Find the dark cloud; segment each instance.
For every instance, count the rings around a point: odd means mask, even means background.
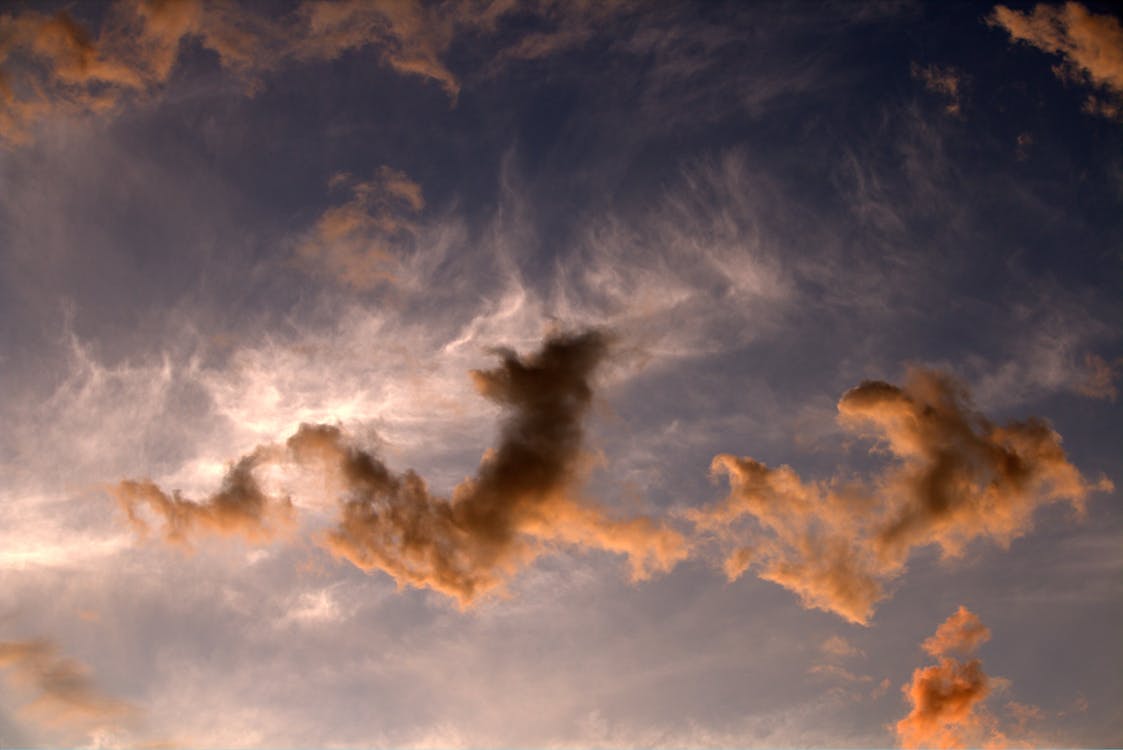
[[[201,532],[240,535],[252,541],[266,541],[293,522],[293,509],[290,500],[269,497],[262,490],[253,472],[260,465],[277,459],[277,449],[267,446],[239,459],[228,471],[219,490],[204,501],[194,501],[183,497],[177,492],[168,494],[149,480],[124,480],[110,490],[133,525],[143,533],[149,529],[141,508],[146,506],[150,512],[163,519],[163,536],[168,542],[189,544],[191,537]]]
[[[399,584],[430,588],[455,598],[462,606],[500,585],[516,571],[555,543],[583,546],[627,555],[634,580],[668,570],[687,555],[688,545],[680,533],[646,517],[617,520],[578,496],[585,465],[582,424],[593,398],[592,375],[609,348],[605,334],[594,332],[551,336],[537,353],[525,359],[508,350],[501,351],[502,363],[497,369],[471,372],[478,391],[507,411],[497,446],[486,453],[475,475],[457,486],[449,499],[432,494],[422,477],[411,471],[392,473],[376,455],[352,444],[338,426],[304,424],[287,442],[286,450],[266,445],[233,465],[220,491],[201,504],[168,494],[150,482],[125,481],[114,490],[132,522],[146,526],[136,508],[142,504],[165,518],[165,538],[182,543],[198,532],[237,533],[251,539],[267,538],[292,513],[290,504],[266,497],[254,479],[253,469],[264,462],[289,462],[323,473],[342,496],[341,520],[322,540],[332,554],[366,570],[381,570],[394,577]]]
[[[885,500],[888,515],[875,526],[873,540],[881,560],[886,565],[903,564],[912,547],[937,544],[945,556],[958,556],[966,544],[977,537],[988,538],[1003,546],[1032,529],[1032,517],[1038,506],[1066,500],[1079,512],[1088,493],[1113,488],[1106,478],[1090,484],[1068,460],[1058,435],[1045,420],[1035,417],[998,426],[974,409],[965,387],[948,375],[918,368],[910,371],[903,388],[879,381],[866,382],[846,393],[838,405],[843,423],[858,431],[869,428],[898,462],[878,478],[878,492]]]

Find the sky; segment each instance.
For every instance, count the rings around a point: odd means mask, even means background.
[[[21,747],[1103,747],[1123,743],[1123,405],[1123,266],[1123,23],[1109,2],[596,2],[580,0],[394,0],[15,2],[0,11],[0,744]]]

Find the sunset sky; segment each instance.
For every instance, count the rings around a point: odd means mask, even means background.
[[[1123,27],[1114,3],[828,2],[709,3],[572,0],[393,0],[16,2],[0,10],[0,746],[153,747],[737,747],[1120,746],[1123,730]]]

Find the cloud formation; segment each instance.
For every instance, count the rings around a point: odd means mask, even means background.
[[[530,59],[554,54],[586,41],[606,19],[619,12],[626,3],[572,3],[547,0],[519,3],[502,0],[426,3],[415,0],[305,0],[285,17],[268,16],[232,0],[119,0],[108,7],[93,31],[65,10],[52,15],[30,10],[0,14],[0,142],[26,143],[38,121],[55,115],[101,113],[113,110],[128,97],[151,95],[167,82],[188,39],[217,56],[221,67],[242,79],[249,93],[258,88],[262,74],[288,64],[335,59],[347,52],[371,46],[377,49],[383,63],[398,73],[434,81],[455,102],[462,83],[443,60],[457,35],[495,35],[503,18],[515,15],[535,18],[537,28],[515,38],[497,54],[493,66],[507,60]]]
[[[280,531],[291,526],[294,520],[292,503],[288,498],[272,498],[263,491],[253,473],[260,465],[277,460],[278,452],[274,446],[263,446],[233,464],[223,479],[221,488],[205,500],[195,501],[182,497],[178,491],[169,494],[149,480],[124,480],[110,490],[134,527],[142,533],[147,533],[149,525],[141,508],[147,507],[149,511],[163,519],[163,536],[167,542],[188,545],[192,537],[200,532],[242,536],[251,541],[260,542],[267,541]]]
[[[937,664],[914,670],[910,683],[901,688],[912,710],[895,727],[899,744],[906,748],[957,748],[984,745],[981,741],[991,731],[989,716],[979,709],[991,689],[980,659],[971,658],[978,646],[990,638],[990,633],[974,613],[961,606],[955,613],[940,625],[935,635],[924,642],[923,649],[939,660]]]
[[[384,281],[394,281],[398,276],[399,257],[419,229],[411,217],[421,211],[425,204],[421,187],[402,172],[383,165],[376,173],[373,180],[358,181],[348,174],[336,174],[330,182],[331,187],[348,186],[352,196],[346,203],[327,208],[296,248],[298,260],[313,271],[325,273],[356,289],[368,289]]]
[[[189,37],[218,56],[221,65],[251,82],[254,75],[275,64],[286,33],[272,21],[241,10],[236,3],[193,0],[140,0],[116,2],[108,8],[95,33],[64,10],[52,15],[30,10],[0,15],[0,139],[18,143],[27,140],[35,123],[54,114],[97,113],[111,110],[126,97],[149,94],[167,81],[180,54],[182,42]]]
[[[961,115],[962,109],[960,96],[963,80],[962,74],[952,66],[941,66],[933,64],[922,66],[914,62],[910,65],[910,71],[913,78],[922,82],[927,90],[946,98],[945,110],[949,115]]]
[[[0,641],[0,669],[5,671],[9,681],[17,690],[25,691],[34,697],[21,708],[21,712],[36,723],[52,730],[86,730],[101,726],[114,725],[128,718],[136,710],[126,702],[104,695],[91,680],[86,666],[74,659],[59,655],[55,646],[44,640]]]
[[[999,4],[988,18],[988,24],[1003,28],[1013,40],[1023,42],[1047,53],[1061,56],[1064,62],[1053,70],[1059,77],[1075,79],[1103,89],[1106,93],[1106,100],[1091,95],[1084,106],[1087,111],[1114,118],[1120,115],[1123,104],[1123,25],[1114,16],[1094,14],[1079,2],[1068,2],[1061,6],[1038,4],[1031,11],[1019,12]]]
[[[726,549],[723,567],[731,581],[751,568],[761,577],[795,592],[806,607],[831,611],[854,623],[868,624],[876,603],[886,596],[885,583],[903,573],[912,549],[936,544],[945,558],[960,556],[969,542],[983,538],[1004,547],[1030,530],[1037,507],[1064,500],[1079,512],[1089,492],[1112,489],[1107,478],[1090,484],[1066,458],[1059,435],[1039,417],[997,426],[973,408],[965,387],[947,374],[913,367],[901,387],[881,381],[867,381],[845,393],[838,403],[840,424],[852,432],[875,439],[873,452],[887,454],[892,460],[871,478],[861,481],[840,475],[825,481],[804,482],[789,466],[771,468],[753,459],[721,454],[714,459],[712,471],[728,475],[732,490],[723,502],[687,513],[702,533],[710,535]]]
[[[320,472],[342,498],[341,519],[321,542],[334,555],[364,570],[382,570],[401,584],[434,589],[468,606],[480,595],[494,589],[554,543],[577,545],[627,555],[634,581],[669,570],[687,555],[688,545],[682,534],[645,516],[619,520],[577,497],[584,466],[582,423],[592,399],[592,375],[609,348],[603,333],[591,331],[580,334],[551,336],[537,353],[525,359],[505,349],[498,369],[471,372],[478,392],[507,411],[497,446],[486,453],[475,475],[459,484],[449,498],[435,496],[416,472],[393,473],[376,455],[351,443],[338,426],[303,424],[284,446],[263,446],[233,465],[220,491],[201,504],[166,494],[151,482],[125,481],[114,490],[132,522],[145,525],[135,508],[142,503],[165,519],[165,539],[182,543],[198,532],[238,533],[252,540],[268,538],[280,521],[289,520],[290,503],[267,498],[251,473],[260,463],[285,462]]]

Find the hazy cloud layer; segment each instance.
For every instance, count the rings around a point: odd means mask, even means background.
[[[91,679],[88,669],[79,661],[59,654],[54,645],[44,640],[26,641],[0,641],[0,668],[14,689],[29,698],[20,709],[21,716],[63,737],[75,737],[74,732],[104,731],[124,724],[136,711],[127,703],[102,693]]]
[[[1089,492],[1111,490],[1111,481],[1088,482],[1066,458],[1059,437],[1045,421],[1037,418],[997,426],[975,410],[963,385],[943,373],[913,368],[902,387],[870,380],[846,392],[838,404],[840,424],[849,431],[876,440],[873,452],[887,454],[892,461],[871,479],[859,480],[842,473],[826,481],[805,482],[788,466],[772,468],[752,459],[719,454],[712,469],[730,477],[731,493],[722,503],[686,513],[702,532],[712,535],[727,550],[722,567],[731,581],[749,570],[798,594],[805,606],[832,611],[856,623],[868,624],[876,603],[887,595],[885,584],[902,573],[913,549],[936,544],[945,558],[960,556],[969,542],[984,538],[1003,546],[1030,531],[1035,510],[1045,504],[1066,500],[1079,512]]]

